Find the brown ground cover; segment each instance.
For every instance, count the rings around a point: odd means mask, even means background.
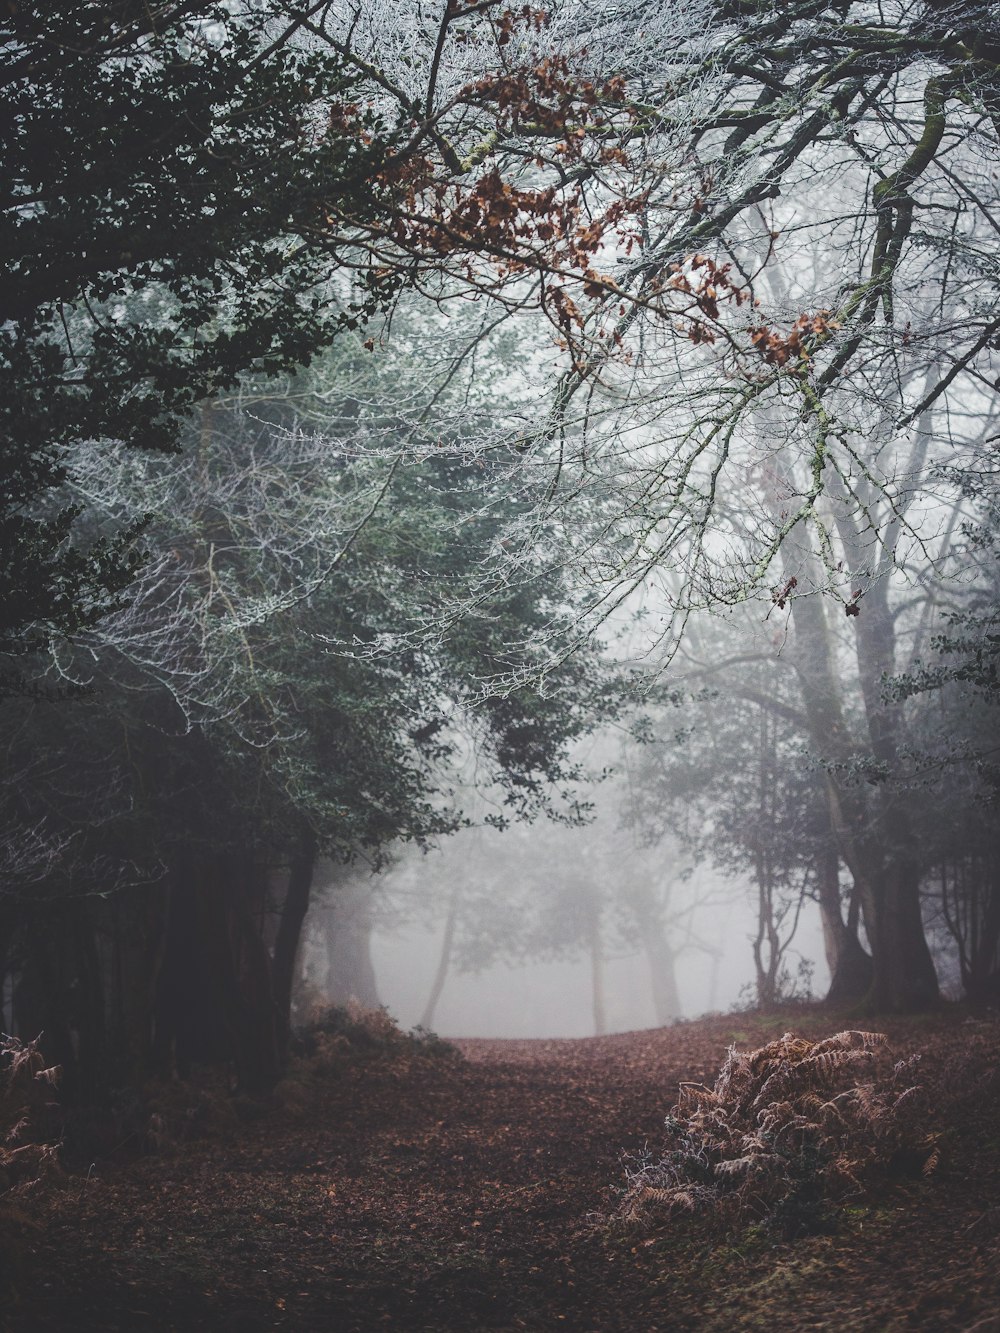
[[[631,1231],[613,1221],[624,1182],[622,1154],[658,1144],[680,1080],[713,1081],[728,1044],[754,1048],[790,1029],[815,1039],[847,1026],[845,1019],[803,1010],[771,1017],[731,1014],[659,1030],[582,1041],[459,1041],[460,1059],[405,1043],[358,1052],[339,1047],[301,1063],[269,1107],[165,1087],[137,1137],[20,1200],[0,1242],[8,1264],[0,1324],[14,1333],[42,1330],[372,1330],[800,1330],[1000,1329],[1000,1022],[951,1010],[926,1018],[866,1022],[887,1033],[897,1054],[922,1053],[920,1075],[943,1152],[932,1175],[891,1178],[841,1208],[833,1232],[782,1242],[755,1225],[734,1235],[711,1234],[692,1218]]]

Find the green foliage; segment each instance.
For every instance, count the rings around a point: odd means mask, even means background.
[[[6,483],[0,510],[0,544],[17,556],[4,570],[0,647],[15,652],[44,639],[46,631],[75,632],[104,614],[136,570],[137,516],[126,514],[79,549],[77,509],[52,499],[76,442],[108,438],[142,449],[173,450],[191,404],[255,367],[272,372],[307,361],[343,325],[376,308],[391,288],[374,281],[345,304],[330,299],[330,254],[313,237],[325,209],[367,217],[387,205],[376,182],[388,141],[373,112],[352,104],[352,80],[335,52],[280,41],[292,11],[278,2],[236,7],[212,2],[170,5],[153,12],[124,0],[96,6],[83,0],[29,3],[6,10],[0,21],[5,99],[2,136],[5,201],[0,230],[6,272],[0,352]]]
[[[200,1012],[198,1030],[176,1040],[188,1060],[218,1059],[229,1049],[216,978],[231,949],[230,993],[257,1004],[265,1029],[275,1009],[267,993],[271,920],[282,916],[293,870],[315,854],[378,865],[393,842],[431,843],[468,819],[458,781],[462,765],[474,760],[510,819],[558,809],[576,775],[568,746],[615,702],[596,657],[553,658],[551,642],[571,617],[571,601],[543,568],[527,586],[491,591],[480,580],[495,528],[480,515],[505,509],[504,474],[459,463],[446,450],[388,465],[362,448],[365,428],[344,406],[357,382],[348,363],[317,371],[315,395],[299,380],[297,406],[284,383],[254,385],[252,407],[218,400],[190,422],[182,455],[166,460],[109,446],[79,451],[72,483],[87,491],[96,523],[120,507],[152,511],[145,538],[149,555],[126,605],[48,660],[49,698],[7,700],[0,710],[12,780],[2,790],[6,903],[15,926],[10,970],[34,979],[58,953],[60,984],[42,989],[53,1021],[41,1020],[67,1068],[75,1065],[74,1035],[90,1023],[102,1035],[79,1049],[94,1085],[135,1076],[129,1060],[147,1061],[150,1024],[139,987],[130,990],[110,1032],[104,958],[139,959],[168,934],[173,952],[159,990],[157,1031],[169,1031],[170,1013]],[[244,947],[257,951],[259,990],[241,992]],[[481,683],[500,670],[512,678],[502,695],[485,694]],[[546,668],[547,696],[538,699],[530,683],[537,664]],[[73,986],[87,990],[90,1008],[74,1009]],[[127,1024],[140,1028],[125,1051]]]

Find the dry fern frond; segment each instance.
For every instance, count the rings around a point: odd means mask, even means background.
[[[676,1201],[678,1192],[651,1186],[646,1186],[641,1189],[636,1197],[638,1203],[656,1203],[669,1205]]]
[[[938,1159],[924,1132],[917,1136],[919,1090],[912,1082],[913,1058],[887,1068],[884,1034],[849,1029],[814,1043],[789,1033],[754,1051],[742,1052],[730,1047],[713,1089],[694,1083],[684,1084],[667,1123],[670,1139],[662,1159],[650,1161],[630,1178],[630,1204],[654,1202],[657,1214],[693,1211],[720,1222],[748,1215],[792,1221],[800,1235],[803,1215],[823,1213],[825,1200],[858,1193],[877,1172],[914,1157],[930,1172]]]
[[[875,1058],[874,1053],[869,1049],[844,1049],[825,1051],[808,1057],[800,1063],[799,1068],[813,1075],[827,1079],[837,1071],[850,1065],[859,1066],[864,1065],[870,1067],[874,1064]]]
[[[786,1101],[763,1106],[757,1113],[757,1121],[760,1132],[765,1135],[773,1135],[777,1129],[795,1115],[795,1109],[791,1102]]]
[[[696,1107],[706,1103],[721,1105],[721,1099],[717,1092],[700,1083],[684,1082],[679,1085],[678,1106],[691,1103]]]
[[[811,1052],[813,1056],[824,1054],[829,1051],[864,1049],[874,1051],[886,1047],[888,1039],[884,1033],[855,1030],[844,1030],[814,1044]]]
[[[743,1156],[738,1158],[723,1160],[715,1163],[713,1167],[713,1173],[716,1177],[727,1176],[736,1176],[746,1174],[752,1170],[756,1162],[761,1159],[751,1156]]]
[[[921,1169],[921,1174],[926,1177],[932,1174],[940,1163],[941,1155],[940,1145],[935,1143],[931,1149]]]
[[[27,1042],[3,1034],[0,1038],[0,1175],[6,1188],[1,1191],[5,1198],[28,1189],[54,1169],[59,1145],[50,1141],[44,1127],[52,1107],[49,1090],[57,1084],[60,1068],[47,1066],[38,1039]]]

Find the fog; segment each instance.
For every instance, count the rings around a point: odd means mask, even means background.
[[[562,962],[530,962],[519,965],[495,965],[478,974],[451,973],[437,1006],[434,1029],[442,1037],[470,1036],[522,1038],[584,1037],[594,1035],[590,965],[585,959]],[[721,956],[717,959],[695,951],[677,958],[678,984],[683,1007],[680,1017],[686,1019],[717,1011],[726,1011],[753,1000],[754,971],[749,940],[754,918],[750,907],[738,903],[733,913],[715,921]],[[443,926],[435,931],[378,932],[371,943],[379,997],[403,1027],[416,1027],[423,1013],[440,952]],[[652,998],[649,965],[639,954],[608,959],[605,973],[608,1031],[621,1032],[657,1026]],[[830,978],[823,957],[818,915],[814,908],[802,925],[803,955],[815,964],[813,991],[821,995]]]
[[[544,823],[501,833],[481,828],[464,830],[428,852],[407,848],[383,875],[356,875],[331,867],[332,883],[310,921],[303,964],[315,1000],[380,1002],[405,1029],[426,1025],[443,1037],[569,1038],[646,1028],[758,1003],[752,944],[757,925],[756,891],[749,880],[725,877],[707,865],[688,865],[664,846],[622,848],[623,837],[610,810],[600,808],[591,824],[568,829]],[[654,992],[655,964],[615,892],[624,882],[633,895],[652,889],[657,878],[671,947],[676,988],[675,1012],[658,1017]],[[817,905],[806,900],[786,955],[788,991],[802,997],[823,995],[829,983]],[[325,933],[350,934],[359,903],[372,928],[367,940],[376,995],[331,990]],[[590,940],[580,936],[574,912],[596,884],[602,893],[597,962]],[[525,859],[538,860],[531,883],[525,883]],[[663,864],[675,863],[665,894]],[[600,1009],[595,1013],[595,966]],[[559,910],[551,910],[554,888]]]

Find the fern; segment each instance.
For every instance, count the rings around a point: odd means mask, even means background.
[[[628,1175],[624,1215],[635,1222],[693,1212],[716,1222],[764,1219],[789,1235],[830,1225],[829,1201],[858,1193],[901,1158],[916,1159],[926,1174],[935,1168],[939,1155],[934,1136],[922,1131],[920,1090],[913,1080],[916,1058],[891,1064],[884,1034],[848,1029],[814,1043],[790,1033],[752,1052],[729,1049],[713,1089],[697,1083],[682,1083],[676,1105],[666,1120],[668,1143],[658,1160],[648,1157]]]
[[[60,1070],[54,1066],[47,1066],[39,1047],[39,1039],[25,1042],[3,1034],[0,1038],[0,1197],[25,1192],[56,1167],[59,1144],[48,1139],[44,1126],[51,1104],[52,1091],[58,1082]]]

